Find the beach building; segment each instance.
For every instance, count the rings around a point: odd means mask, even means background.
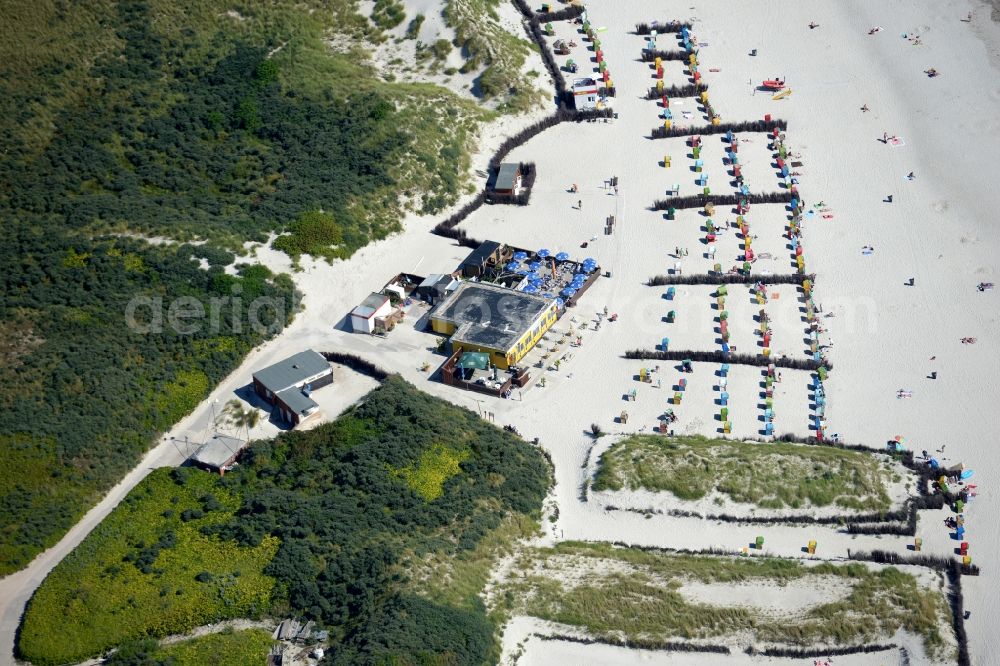
[[[417,286],[417,295],[424,300],[433,305],[450,294],[458,288],[459,281],[450,274],[431,274]]]
[[[581,78],[574,80],[572,87],[575,108],[578,110],[589,110],[597,108],[599,97],[599,90],[597,82],[591,78]]]
[[[253,383],[255,391],[260,397],[276,408],[281,419],[295,426],[300,424],[319,412],[319,405],[309,397],[311,392],[333,382],[332,368],[323,356],[312,350],[305,350],[253,374]]]
[[[489,354],[491,364],[502,369],[507,369],[516,364],[529,352],[542,336],[558,320],[555,301],[539,296],[511,290],[488,283],[463,282],[456,291],[432,309],[429,315],[433,331],[451,337],[452,349],[467,352],[481,352]]]
[[[493,191],[499,194],[515,194],[521,179],[520,163],[502,163],[499,168],[496,179],[494,184]]]
[[[190,460],[197,467],[222,475],[236,460],[241,451],[247,446],[248,442],[240,439],[217,433],[195,451]]]
[[[497,242],[487,240],[469,254],[465,260],[460,264],[460,269],[464,277],[480,277],[485,273],[488,266],[500,263],[503,259],[505,248],[503,245]]]
[[[353,309],[351,313],[352,331],[371,334],[375,332],[377,320],[388,317],[392,309],[389,297],[383,294],[371,293],[364,301]]]

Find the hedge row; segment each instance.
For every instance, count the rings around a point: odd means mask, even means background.
[[[701,644],[682,642],[659,641],[650,639],[621,639],[610,637],[594,638],[560,634],[545,635],[536,633],[533,635],[542,640],[554,640],[570,642],[587,645],[596,644],[603,644],[627,648],[676,652],[731,654],[729,647],[719,644]]]
[[[669,50],[643,49],[641,57],[643,62],[653,62],[658,58],[664,61],[688,61],[690,55],[688,51],[675,49]]]
[[[673,197],[657,200],[650,206],[650,210],[661,210],[699,208],[709,203],[719,206],[735,206],[741,201],[745,201],[752,205],[759,204],[789,203],[794,196],[789,190],[777,192],[752,194],[746,195],[741,194],[713,195],[698,194],[681,197]]]
[[[638,359],[672,361],[690,360],[694,362],[724,363],[765,367],[772,364],[777,368],[798,370],[815,371],[821,366],[825,366],[829,370],[833,368],[831,364],[810,359],[796,359],[784,357],[777,357],[765,358],[757,355],[724,353],[720,351],[702,351],[680,350],[675,351],[645,350],[629,350],[624,353],[624,357],[628,359]]]
[[[655,27],[657,34],[680,33],[682,28],[686,28],[691,29],[691,24],[688,22],[682,22],[674,20],[665,22],[657,22]],[[643,22],[636,24],[636,29],[634,34],[639,35],[650,35],[653,27],[650,23]]]
[[[745,650],[746,654],[753,656],[803,658],[817,658],[856,654],[866,654],[898,649],[898,644],[873,644],[871,645],[863,645],[843,647],[817,648],[788,648],[772,647],[761,649],[749,647]]]
[[[650,136],[654,139],[696,135],[712,135],[723,134],[728,132],[741,133],[757,132],[770,133],[776,128],[784,132],[787,128],[787,120],[773,119],[769,121],[761,120],[737,122],[686,128],[674,126],[669,129],[659,126],[653,129]],[[658,93],[652,96],[647,96],[648,99],[659,99],[662,95]],[[667,94],[668,98],[672,96],[665,90],[663,94]],[[686,97],[692,97],[697,95],[679,95]]]
[[[656,87],[651,87],[647,92],[646,99],[651,100],[658,100],[664,95],[670,98],[675,98],[698,97],[702,91],[708,91],[708,86],[702,83],[679,86],[675,85],[658,90]]]
[[[768,284],[800,284],[805,280],[811,280],[815,285],[815,274],[792,274],[772,275],[750,274],[749,275],[725,273],[720,274],[668,275],[658,275],[650,277],[647,282],[647,286],[682,285],[712,285],[735,284],[754,284],[761,282]]]
[[[355,355],[339,352],[322,352],[322,356],[328,361],[346,366],[357,372],[371,377],[380,382],[386,379],[390,373],[373,363],[365,359]]]

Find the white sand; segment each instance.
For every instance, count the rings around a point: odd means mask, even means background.
[[[402,375],[421,389],[476,411],[493,412],[497,424],[515,423],[527,438],[538,436],[554,459],[559,519],[547,537],[620,541],[679,548],[740,547],[764,534],[766,553],[798,557],[809,538],[819,540],[818,557],[842,557],[849,550],[879,548],[904,552],[909,538],[851,537],[829,528],[740,526],[606,511],[578,499],[594,421],[612,433],[648,430],[664,407],[666,390],[632,380],[644,363],[621,358],[626,349],[648,347],[669,334],[660,289],[643,286],[646,279],[671,267],[674,246],[689,246],[685,272],[705,271],[695,212],[683,212],[672,222],[645,208],[676,181],[687,195],[697,191],[682,141],[645,138],[659,120],[656,104],[639,98],[651,82],[648,68],[637,60],[644,39],[626,33],[640,20],[694,17],[712,104],[725,120],[756,119],[769,112],[789,120],[788,141],[804,162],[800,188],[808,203],[824,199],[836,217],[807,223],[804,242],[807,269],[818,273],[817,299],[838,316],[824,320],[837,342],[829,354],[835,367],[828,384],[830,432],[876,446],[901,433],[916,451],[947,445],[946,458],[974,467],[981,492],[967,514],[967,537],[984,576],[964,581],[966,606],[974,612],[967,626],[976,663],[986,663],[999,649],[997,580],[1000,533],[987,517],[998,509],[991,409],[996,397],[996,305],[1000,292],[976,293],[979,281],[996,281],[997,229],[991,214],[1000,202],[993,180],[1000,139],[997,117],[1000,30],[980,5],[961,0],[916,5],[903,2],[718,3],[690,8],[627,0],[591,6],[616,85],[619,121],[563,125],[542,134],[511,155],[538,164],[538,177],[530,207],[484,207],[464,225],[472,236],[597,258],[614,277],[598,281],[572,314],[588,320],[607,303],[620,320],[584,334],[584,346],[542,387],[524,391],[523,400],[494,400],[429,382],[418,369],[425,360],[436,368],[443,359],[430,351],[437,338],[402,326],[383,341],[338,329],[352,306],[401,270],[421,274],[452,270],[468,251],[427,233],[436,220],[410,218],[403,233],[359,251],[350,261],[330,265],[307,262],[294,279],[305,294],[305,310],[283,334],[253,352],[172,435],[204,431],[213,400],[228,401],[256,369],[306,347],[358,353]],[[2,654],[6,662],[23,604],[47,572],[152,468],[181,461],[172,446],[160,445],[62,540],[24,570],[0,581]],[[524,663],[633,663],[728,663],[715,658],[530,641]],[[679,412],[679,432],[715,433],[714,367],[697,365]],[[756,434],[758,369],[736,368],[729,378],[735,437]],[[749,217],[757,252],[772,252],[774,272],[790,270],[780,239],[781,208],[755,205]],[[790,402],[777,408],[779,432],[809,433],[804,394],[808,375],[786,371],[782,386]],[[763,136],[751,135],[739,154],[753,192],[778,188]],[[927,552],[949,555],[954,547],[940,523],[946,511],[923,514],[920,531]],[[711,328],[693,328],[706,314],[691,311],[674,333],[693,347],[716,349]],[[498,141],[533,119],[505,120],[485,133],[473,167],[482,169]],[[705,162],[713,192],[729,190],[717,138],[706,140]],[[795,93],[779,103],[747,84],[776,75],[786,76]],[[744,350],[754,308],[734,304],[732,325]],[[797,322],[782,316],[775,344],[797,354]],[[731,236],[717,242],[717,262],[733,262],[738,248]],[[893,654],[882,657],[836,657],[837,664],[894,663]],[[345,392],[344,404],[362,392],[348,380],[319,392]],[[683,307],[708,308],[711,299],[692,288]],[[888,147],[875,140],[885,131],[906,137],[905,147]],[[611,174],[622,178],[619,197],[601,186]],[[601,236],[605,215],[619,219],[613,237]],[[921,26],[922,45],[914,46],[899,35]],[[632,415],[625,427],[612,421],[623,408]],[[680,377],[674,369],[661,369],[665,385]],[[625,403],[622,394],[637,386],[639,401]],[[913,389],[913,399],[896,400],[898,388]],[[979,338],[975,347],[958,344],[963,335]],[[934,80],[920,73],[930,66],[943,73]],[[516,621],[503,640],[508,649],[517,631]],[[859,254],[866,243],[877,247],[873,257]],[[666,153],[674,158],[670,170],[658,165]],[[873,24],[886,29],[874,37],[865,34]],[[764,663],[739,655],[731,663]],[[941,373],[935,382],[923,377],[933,368]],[[975,8],[973,24],[958,21]],[[692,99],[675,108],[696,111]],[[578,182],[580,195],[565,191]],[[913,275],[916,287],[902,286]],[[880,202],[890,192],[895,203]]]

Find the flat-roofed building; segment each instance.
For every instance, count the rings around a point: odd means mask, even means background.
[[[200,446],[191,457],[191,462],[200,468],[219,473],[221,475],[233,464],[240,453],[247,445],[247,441],[217,433],[213,437]]]
[[[312,391],[332,383],[333,379],[333,369],[323,356],[311,349],[299,353],[252,374],[255,392],[268,403],[274,405],[282,419],[294,426],[298,425],[319,412],[319,406],[310,396]]]
[[[376,330],[376,320],[388,316],[392,310],[389,297],[383,294],[371,293],[364,301],[353,309],[351,313],[352,331],[371,334]]]
[[[506,369],[517,364],[532,348],[557,319],[556,301],[539,296],[516,291],[488,283],[463,282],[453,294],[433,308],[429,315],[433,330],[440,334],[451,336],[452,349],[484,352],[490,354],[490,363],[502,369]]]
[[[520,163],[502,163],[498,170],[496,179],[494,184],[493,191],[499,194],[515,194],[521,179]]]
[[[572,90],[574,101],[574,105],[577,110],[588,110],[597,108],[599,96],[599,90],[597,82],[592,78],[579,78],[573,81]]]

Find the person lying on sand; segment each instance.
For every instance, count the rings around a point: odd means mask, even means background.
[[[868,35],[873,35],[881,31],[883,29],[879,26],[876,26],[869,30]]]
[[[934,68],[930,68],[924,72],[929,78],[933,78],[938,76],[939,72]]]
[[[975,344],[977,340],[975,337],[964,337],[960,339],[963,344]]]
[[[994,288],[994,283],[983,282],[977,285],[977,289],[981,292]]]
[[[863,112],[869,112],[870,110],[867,104],[864,104],[861,108],[860,110]]]
[[[810,22],[809,24],[809,28],[812,29],[814,29],[819,26],[819,24],[814,22]]]

